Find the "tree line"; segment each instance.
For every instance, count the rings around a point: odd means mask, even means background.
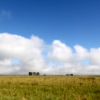
[[[41,74],[38,72],[29,72],[29,76],[39,76]],[[73,74],[66,74],[66,76],[73,76]],[[43,75],[46,76],[46,74]],[[62,75],[61,74],[61,76],[62,76]]]
[[[35,75],[39,76],[41,74],[38,72],[29,72],[29,76],[37,76]]]

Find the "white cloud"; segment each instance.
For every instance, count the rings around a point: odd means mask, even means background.
[[[53,60],[61,62],[67,62],[71,61],[72,57],[72,52],[71,48],[66,45],[65,44],[58,40],[54,40],[51,47],[51,51],[49,52],[48,57],[52,59]]]
[[[35,72],[34,71],[38,72],[38,71],[42,74],[65,74],[69,73],[78,74],[100,74],[100,48],[92,48],[89,50],[88,50],[80,45],[75,45],[74,48],[76,52],[74,54],[70,47],[58,40],[54,40],[51,45],[47,45],[43,40],[36,36],[34,36],[34,35],[29,38],[27,38],[20,36],[7,33],[0,33],[0,74],[28,74],[29,71]],[[88,59],[90,62],[86,64],[81,63],[84,59],[84,61]],[[43,52],[47,52],[46,56],[45,58]],[[14,63],[14,61],[16,62],[18,63]],[[15,61],[16,60],[18,61]]]
[[[94,65],[94,64],[99,65],[100,65],[100,48],[91,48],[90,51],[90,60],[91,62],[90,63]]]
[[[33,71],[37,71],[37,69],[42,70],[40,69],[45,67],[45,62],[43,58],[41,53],[43,50],[44,41],[35,36],[32,36],[30,39],[22,37],[23,36],[19,36],[6,33],[2,33],[1,35],[0,33],[0,56],[1,54],[0,58],[0,61],[4,60],[5,58],[8,59],[14,59],[18,58],[20,62],[20,65],[16,65],[20,67],[20,70],[24,70],[27,72],[33,70]],[[10,66],[13,66],[13,62],[12,65]],[[18,72],[21,73],[20,71]],[[1,68],[2,70],[2,67]]]
[[[88,50],[83,47],[79,45],[75,45],[74,48],[76,52],[74,55],[75,61],[81,61],[89,58],[89,54]]]
[[[7,18],[7,19],[11,18],[11,12],[10,11],[2,10],[0,12],[0,19]]]

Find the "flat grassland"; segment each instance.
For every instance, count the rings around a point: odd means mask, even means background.
[[[100,100],[100,77],[92,76],[0,76],[0,100]]]

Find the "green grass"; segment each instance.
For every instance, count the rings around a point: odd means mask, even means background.
[[[82,77],[76,76],[0,76],[0,100],[100,100],[100,77],[90,77],[86,76]]]

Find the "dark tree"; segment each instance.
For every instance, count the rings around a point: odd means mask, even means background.
[[[70,75],[73,76],[73,74]]]
[[[38,73],[37,71],[36,75],[40,75],[39,71]]]
[[[32,76],[32,72],[29,72],[29,76]]]

